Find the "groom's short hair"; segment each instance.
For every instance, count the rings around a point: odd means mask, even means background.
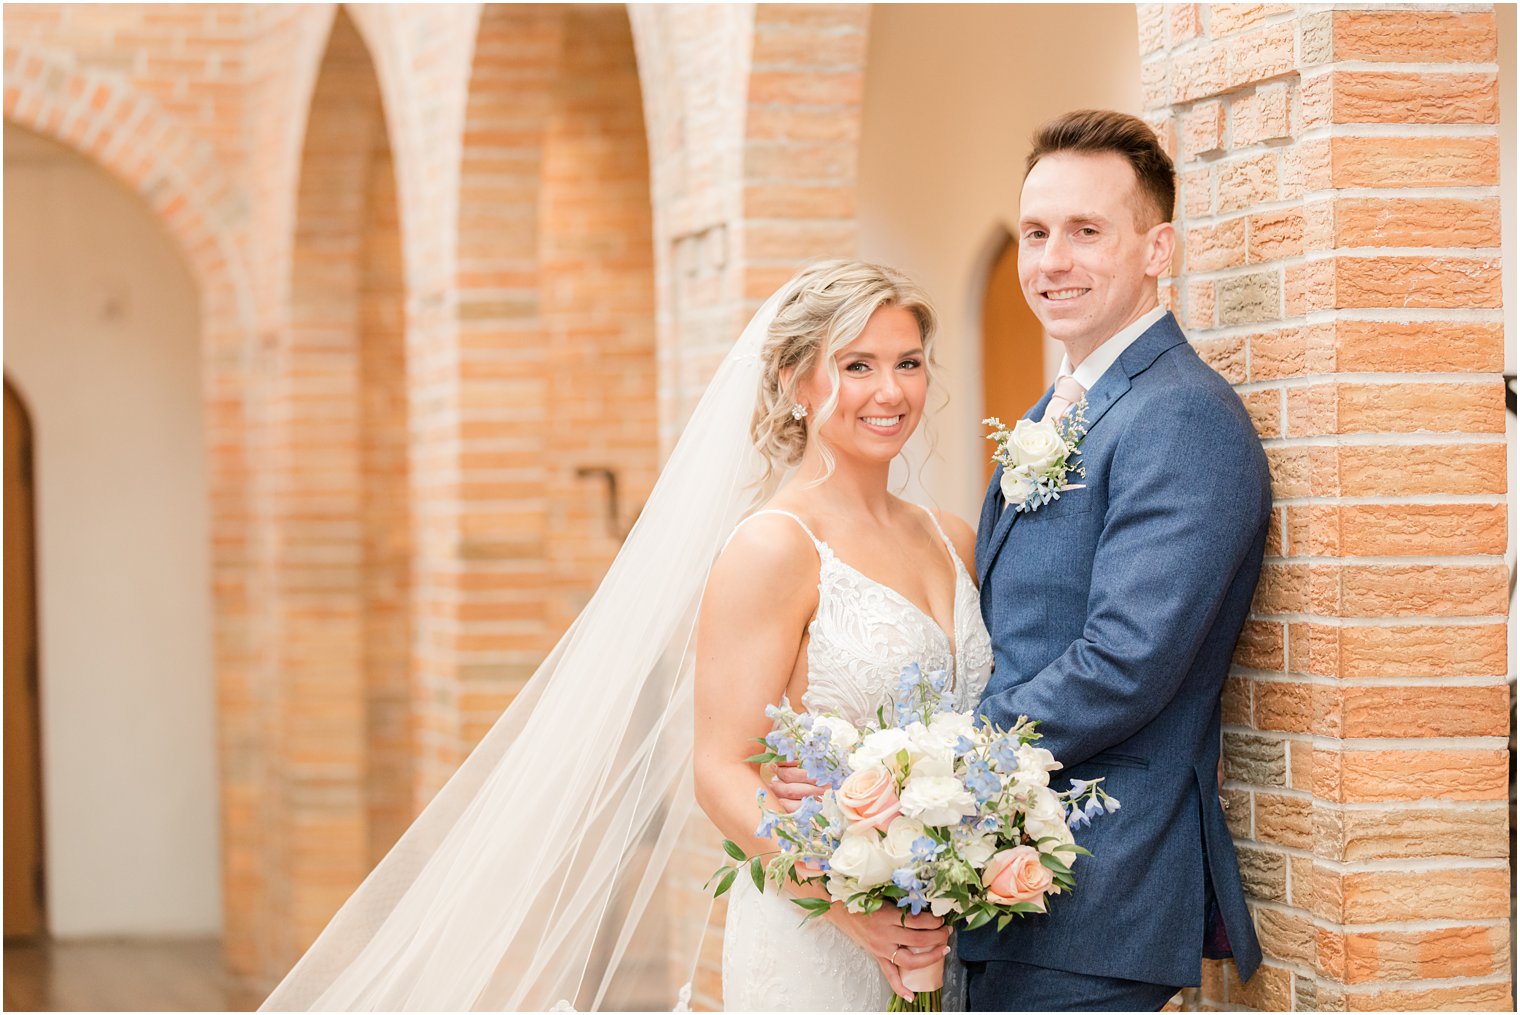
[[[1154,221],[1141,221],[1141,229],[1172,219],[1175,205],[1176,177],[1172,161],[1161,146],[1153,129],[1138,117],[1112,110],[1079,110],[1064,114],[1042,125],[1031,138],[1032,148],[1026,160],[1026,175],[1043,156],[1064,151],[1090,153],[1112,152],[1124,158],[1134,170],[1141,195],[1160,217]]]

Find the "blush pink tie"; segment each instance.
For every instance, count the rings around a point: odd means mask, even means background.
[[[1058,419],[1085,396],[1087,390],[1070,375],[1062,375],[1056,380],[1053,393],[1045,409],[1042,421]]]

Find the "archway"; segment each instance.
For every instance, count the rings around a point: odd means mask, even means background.
[[[990,262],[985,271],[980,307],[981,392],[984,417],[997,417],[1010,426],[1040,399],[1046,386],[1046,341],[1042,327],[1023,297],[1019,283],[1017,261],[1018,252],[1017,239],[999,225],[994,236]],[[989,455],[984,463],[984,480],[990,478],[994,465]]]
[[[278,935],[290,959],[311,940],[413,817],[410,768],[412,756],[409,461],[403,280],[395,179],[380,92],[371,58],[346,11],[338,10],[311,100],[300,170],[292,264],[290,321],[272,355],[271,402],[274,425],[270,465],[278,549],[275,570],[280,763],[279,834],[291,836],[283,857],[284,878],[272,879],[268,890],[282,895],[288,924]]]
[[[982,361],[982,305],[986,294],[989,223],[999,223],[1012,235],[1029,135],[1046,119],[1075,108],[1110,108],[1139,113],[1141,102],[1137,13],[1132,5],[961,5],[879,4],[872,6],[863,112],[858,194],[862,256],[904,268],[929,290],[940,313],[939,378],[949,397],[948,408],[934,420],[937,454],[928,458],[922,473],[922,489],[909,491],[972,520],[979,516],[991,447],[984,439],[984,388],[1027,390],[1038,375],[1040,391],[1054,376],[1060,357],[1020,357],[1012,375],[990,376],[994,367]],[[1029,404],[1006,414],[1018,418]]]
[[[152,210],[97,166],[64,146],[6,124],[6,373],[27,396],[36,435],[35,473],[41,721],[49,931],[61,939],[109,935],[215,934],[220,928],[209,504],[199,296],[179,251]]]
[[[462,757],[503,710],[580,610],[618,549],[657,473],[657,444],[653,257],[648,160],[639,80],[627,12],[622,6],[488,6],[482,10],[472,68],[462,156],[459,233],[459,552],[455,580],[467,596],[469,613],[456,623],[446,697],[458,701],[456,714],[426,701],[429,728],[457,730],[456,749]]]
[[[4,720],[5,724],[4,787],[4,936],[6,941],[35,939],[46,935],[40,734],[41,728],[38,676],[34,484],[33,467],[34,445],[30,414],[7,377],[4,385],[5,477],[5,581]]]

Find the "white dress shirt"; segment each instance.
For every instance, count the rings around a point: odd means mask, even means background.
[[[1068,356],[1064,353],[1057,376],[1072,376],[1086,391],[1090,391],[1103,375],[1129,346],[1168,312],[1164,306],[1158,306],[1136,320],[1096,348],[1073,370]]]

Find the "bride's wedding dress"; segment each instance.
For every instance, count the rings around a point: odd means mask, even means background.
[[[936,621],[903,596],[844,562],[794,514],[770,510],[794,519],[812,540],[820,557],[818,614],[808,627],[808,684],[801,707],[816,713],[830,712],[858,724],[874,717],[879,706],[892,700],[902,668],[916,662],[928,670],[953,669],[958,708],[974,708],[991,672],[992,653],[974,582],[932,513],[928,511],[954,564],[956,580],[951,639]],[[731,894],[724,934],[723,974],[724,1006],[729,1010],[774,1011],[885,1011],[892,994],[874,958],[823,918],[800,925],[804,912],[772,889],[762,896],[747,877],[740,877]]]

